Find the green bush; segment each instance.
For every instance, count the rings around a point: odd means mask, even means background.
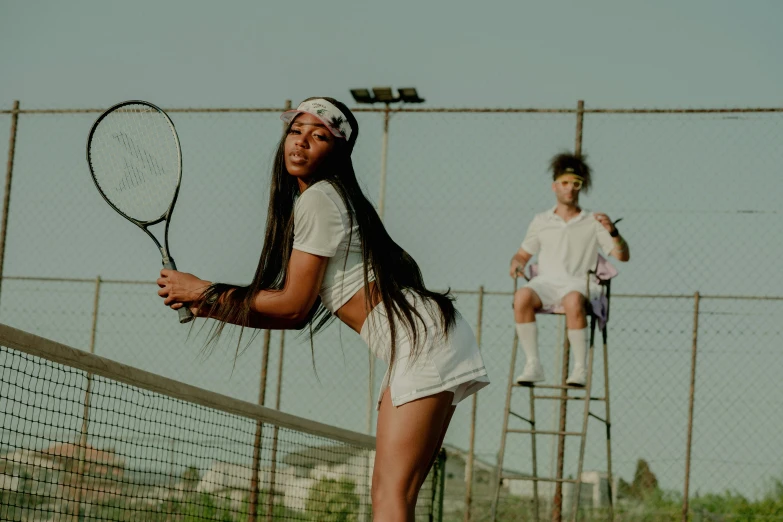
[[[357,522],[360,508],[360,498],[355,492],[355,483],[349,480],[320,479],[311,489],[306,504],[306,512],[310,514],[312,522]]]

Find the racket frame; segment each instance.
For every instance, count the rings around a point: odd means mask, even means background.
[[[164,268],[175,270],[177,269],[173,259],[169,254],[169,244],[168,239],[170,220],[179,193],[182,176],[182,158],[179,138],[172,120],[164,110],[152,103],[140,100],[127,100],[114,105],[102,113],[93,124],[88,137],[86,150],[87,160],[93,182],[103,198],[117,213],[143,230],[152,240],[160,251]],[[105,194],[96,178],[91,159],[91,147],[94,134],[99,125],[108,115],[125,106],[140,105],[146,106],[164,116],[170,128],[176,144],[178,171],[176,187],[170,204],[166,211],[159,217],[151,220],[143,221],[131,217],[118,208]],[[160,223],[165,220],[164,241],[163,246],[147,227]],[[179,309],[180,322],[185,323],[193,319],[193,315],[186,306]]]

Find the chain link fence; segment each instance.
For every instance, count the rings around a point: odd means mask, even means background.
[[[455,289],[460,311],[481,334],[482,350],[493,384],[478,395],[475,426],[469,405],[458,408],[446,441],[453,452],[446,486],[446,520],[487,520],[492,493],[491,474],[499,447],[514,330],[508,264],[534,215],[554,205],[546,164],[555,152],[574,149],[577,116],[583,117],[582,148],[594,170],[594,187],[581,204],[617,219],[633,255],[614,281],[608,344],[616,513],[629,521],[640,513],[679,521],[686,487],[693,521],[730,513],[729,503],[707,502],[716,496],[743,497],[749,505],[769,498],[783,479],[783,461],[777,448],[783,426],[775,414],[781,405],[783,289],[774,276],[783,248],[783,226],[774,177],[783,155],[777,144],[783,134],[783,109],[670,110],[438,110],[357,110],[361,131],[353,162],[369,198],[380,204],[381,176],[385,172],[384,219],[393,238],[417,259],[430,287]],[[10,196],[4,250],[0,322],[122,362],[243,400],[258,401],[265,335],[226,336],[207,352],[204,347],[208,325],[180,326],[154,292],[160,257],[151,242],[107,207],[92,185],[85,157],[86,134],[100,110],[69,111],[33,110],[3,102],[0,113],[0,142],[9,143]],[[184,180],[171,225],[171,250],[180,268],[206,279],[242,284],[250,281],[262,246],[272,156],[280,133],[279,109],[170,110],[182,144]],[[374,403],[385,367],[377,364],[370,383],[368,350],[351,330],[336,323],[311,342],[306,332],[272,332],[268,345],[266,404],[305,417],[359,431],[374,430]],[[538,320],[543,360],[550,382],[558,375],[564,324],[555,316]],[[584,470],[606,471],[605,439],[601,426],[590,424]],[[529,441],[511,436],[506,449],[505,466],[522,474],[530,471]],[[471,430],[475,430],[471,498],[466,500],[465,474],[458,465],[470,452]],[[657,484],[641,499],[634,488],[642,460]],[[539,441],[540,474],[554,469],[554,442]],[[540,424],[554,426],[559,409],[545,405],[537,414]],[[576,473],[577,445],[566,447],[565,474]],[[381,165],[386,117],[389,121],[387,164]],[[579,424],[581,408],[569,407],[569,426]],[[504,490],[510,519],[516,500]],[[603,375],[602,358],[596,353],[595,376]],[[517,392],[514,403],[525,403],[528,395]],[[686,473],[688,440],[692,457]],[[594,394],[604,393],[600,378]]]

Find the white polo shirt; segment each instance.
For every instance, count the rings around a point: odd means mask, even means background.
[[[584,209],[579,214],[567,222],[555,213],[556,206],[546,212],[537,214],[529,226],[521,248],[532,255],[538,254],[538,275],[547,279],[568,281],[575,279],[583,280],[588,270],[594,270],[597,264],[599,247],[607,256],[614,248],[614,242],[608,231],[595,219],[594,213]]]
[[[297,198],[294,208],[294,237],[293,248],[308,253],[329,258],[321,287],[319,291],[324,307],[333,313],[337,311],[358,291],[364,287],[363,261],[360,236],[358,225],[351,227],[350,218],[346,206],[336,189],[327,181],[321,181],[311,185]],[[369,281],[375,279],[370,268]]]

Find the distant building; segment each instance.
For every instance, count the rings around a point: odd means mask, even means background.
[[[81,449],[79,445],[70,443],[61,443],[39,451],[21,449],[0,456],[0,489],[66,499],[76,498],[76,492],[81,488],[81,500],[88,502],[119,494],[124,468],[124,461],[116,456],[113,451],[99,450],[88,445]]]
[[[50,456],[29,450],[17,450],[0,456],[0,490],[19,492],[25,492],[38,495],[50,495],[56,489],[61,468]]]
[[[195,489],[196,492],[213,493],[234,489],[249,491],[252,473],[252,469],[246,466],[221,462],[214,462],[210,468],[202,477]]]
[[[240,505],[248,500],[252,475],[252,469],[247,466],[222,462],[215,462],[203,476],[194,490],[199,493],[207,493],[223,497],[228,497],[231,501],[234,509],[241,510]],[[302,476],[301,471],[291,466],[285,466],[277,469],[274,474],[274,487],[275,497],[282,500],[286,508],[304,512],[310,489],[318,479],[307,476]],[[271,484],[272,476],[271,468],[262,468],[259,473],[259,489],[268,492]],[[319,474],[329,470],[318,470]]]
[[[360,495],[363,499],[368,497],[374,460],[374,454],[360,448],[353,448],[340,445],[332,445],[305,449],[284,455],[273,476],[270,465],[263,466],[259,471],[259,488],[266,495],[274,479],[274,495],[278,502],[282,501],[286,508],[304,512],[312,487],[320,480],[348,480],[355,483],[357,492],[364,486],[368,494]],[[198,493],[208,493],[229,498],[234,504],[246,502],[249,494],[252,475],[252,470],[249,466],[224,462],[214,462],[210,468],[201,478],[195,489]],[[360,483],[363,479],[365,484]]]
[[[78,444],[68,443],[64,443],[51,446],[40,453],[49,457],[65,471],[79,472],[80,461],[83,460],[82,474],[104,479],[119,480],[123,476],[125,464],[123,459],[119,457],[111,450],[99,450],[87,444],[83,449]]]

